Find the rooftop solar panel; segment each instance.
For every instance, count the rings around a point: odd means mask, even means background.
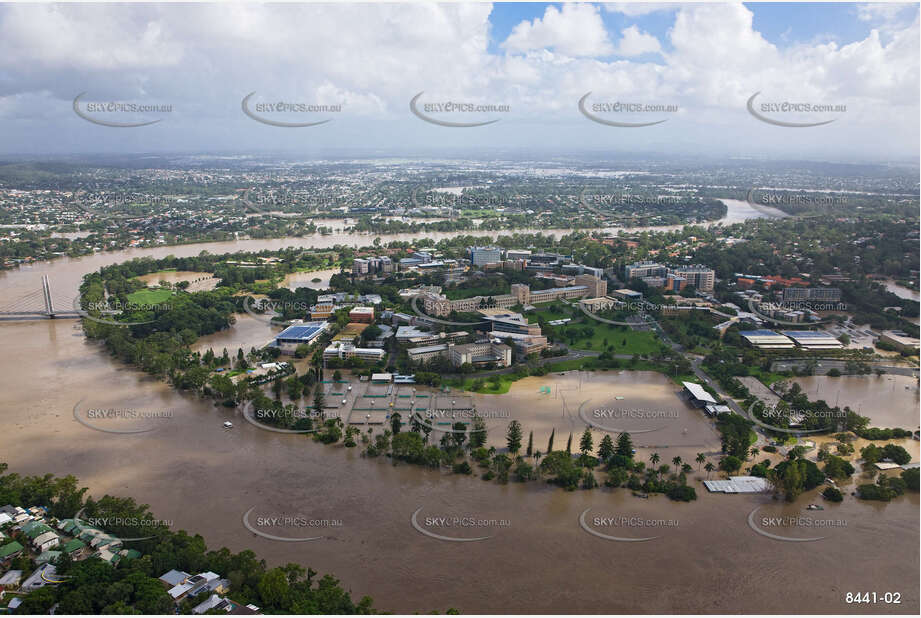
[[[277,335],[277,338],[290,339],[296,339],[309,338],[319,331],[323,327],[316,325],[294,325],[287,328]]]

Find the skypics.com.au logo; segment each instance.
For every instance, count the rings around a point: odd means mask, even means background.
[[[107,101],[82,101],[87,92],[79,93],[73,100],[72,107],[75,114],[85,121],[101,126],[116,128],[133,128],[153,125],[161,122],[164,118],[150,119],[141,119],[152,114],[167,114],[173,111],[173,104],[147,103],[130,102],[113,100]]]
[[[518,208],[520,198],[503,192],[499,192],[493,188],[489,188],[485,191],[477,191],[485,187],[440,187],[432,188],[417,184],[413,189],[410,196],[410,201],[414,210],[435,217],[456,221],[471,211],[495,211],[499,209]],[[469,218],[475,218],[474,214]]]
[[[129,542],[143,541],[154,538],[153,532],[159,528],[167,529],[173,525],[173,520],[149,519],[136,517],[108,516],[84,516],[85,506],[73,518],[74,529],[71,533],[75,538],[79,538],[96,549],[107,549],[115,553],[122,544]],[[121,534],[113,534],[112,529]]]
[[[817,318],[817,312],[843,312],[848,311],[848,305],[839,301],[807,300],[784,301],[776,302],[771,301],[765,302],[749,298],[748,303],[749,309],[760,318],[771,323],[802,328],[806,326],[817,326],[833,322],[833,317]]]
[[[847,112],[847,106],[843,104],[780,100],[754,102],[761,95],[761,91],[755,93],[747,100],[746,107],[749,113],[759,121],[776,126],[787,128],[805,128],[822,126],[835,122],[837,118],[828,119],[829,115]]]
[[[610,101],[589,103],[588,99],[592,95],[591,91],[583,95],[578,102],[578,109],[585,117],[594,122],[607,126],[621,128],[637,128],[653,126],[666,122],[668,118],[659,119],[648,121],[635,121],[631,122],[626,120],[636,114],[654,114],[659,115],[678,112],[678,105],[657,103],[639,102]],[[614,120],[608,118],[619,118]]]
[[[812,191],[777,190],[753,187],[746,193],[746,201],[756,211],[770,218],[793,216],[797,218],[809,218],[835,216],[842,214],[843,209],[848,205],[848,196],[840,194],[830,194],[826,192]],[[796,212],[796,214],[787,213],[783,208]]]
[[[242,524],[249,532],[266,539],[279,542],[296,543],[315,541],[327,538],[321,535],[314,535],[320,531],[335,531],[344,527],[343,520],[339,518],[318,517],[296,512],[258,514],[259,506],[253,506],[242,515]]]
[[[648,315],[650,311],[660,310],[665,307],[645,300],[636,301],[610,301],[609,305],[594,312],[580,302],[577,306],[585,316],[596,321],[617,326],[634,327],[650,327],[659,322]],[[623,312],[631,314],[623,320],[618,320],[602,317],[599,312],[612,310],[618,312]]]
[[[253,100],[257,94],[254,90],[244,97],[241,102],[242,112],[249,118],[266,125],[283,128],[302,128],[318,126],[331,122],[332,118],[313,120],[318,116],[310,116],[311,120],[301,121],[294,121],[298,117],[303,118],[305,114],[318,115],[326,115],[342,112],[342,104],[323,104],[294,101],[278,100],[270,102],[264,102]]]
[[[844,529],[848,526],[847,521],[843,519],[827,518],[818,518],[802,514],[775,516],[756,516],[763,507],[759,505],[748,514],[747,522],[750,529],[760,535],[776,541],[797,543],[818,541],[827,538],[827,535],[813,536],[816,531],[830,531]]]
[[[413,296],[410,302],[411,307],[416,314],[431,322],[452,326],[475,326],[481,324],[482,321],[471,322],[453,321],[437,318],[426,313],[418,306],[421,296]],[[496,303],[485,303],[476,307],[476,310],[485,309],[493,309],[500,308]],[[451,301],[443,301],[448,303]]]
[[[487,518],[472,514],[459,514],[453,513],[445,514],[419,515],[425,507],[421,506],[410,516],[410,523],[415,530],[426,537],[448,542],[475,542],[482,541],[492,538],[497,531],[510,528],[512,520],[500,518]]]
[[[658,213],[640,214],[633,212],[622,214],[613,211],[618,207],[640,207],[677,205],[690,196],[670,195],[658,195],[636,194],[626,191],[611,193],[590,193],[589,187],[584,187],[579,194],[579,203],[583,210],[590,212],[610,221],[638,221],[660,215]],[[610,209],[602,211],[602,207]]]
[[[134,192],[126,193],[93,192],[77,191],[74,195],[73,206],[88,215],[110,219],[136,219],[144,216],[153,208],[171,207],[175,205],[174,200],[165,196],[143,194]],[[129,212],[118,212],[119,209],[123,210],[132,208],[139,210],[136,215]]]
[[[846,413],[839,409],[833,408],[826,410],[802,410],[791,408],[778,404],[768,406],[755,402],[751,411],[750,420],[760,427],[769,431],[789,434],[798,436],[819,433],[826,433],[830,430],[826,427],[815,429],[790,428],[790,424],[799,424],[808,418],[830,420],[840,425],[846,421]],[[773,420],[783,423],[788,427],[783,427],[763,422],[762,418],[769,421]]]
[[[124,435],[146,433],[161,427],[163,422],[171,421],[175,415],[174,409],[151,409],[127,407],[86,407],[83,403],[86,399],[82,399],[73,406],[73,417],[76,421],[84,426],[99,432]]]
[[[606,516],[602,515],[595,515],[589,518],[588,514],[593,509],[587,508],[579,515],[579,524],[581,529],[594,536],[608,541],[625,542],[644,542],[658,539],[662,535],[648,536],[628,536],[629,531],[639,532],[640,534],[668,529],[673,529],[679,527],[679,519],[652,519],[640,516],[619,514]]]
[[[417,424],[432,431],[443,433],[468,434],[487,432],[497,428],[500,421],[508,422],[511,416],[509,411],[489,410],[479,411],[475,409],[461,408],[434,408],[423,412],[415,410],[410,418]]]
[[[631,409],[612,407],[600,407],[592,409],[589,405],[590,399],[581,403],[578,410],[579,417],[589,426],[606,432],[638,434],[655,432],[664,428],[671,422],[676,421],[681,417],[676,410],[663,410]],[[624,424],[632,424],[638,422],[643,426],[636,428],[632,427],[626,428]]]
[[[274,326],[285,326],[292,318],[283,318],[286,313],[296,313],[299,319],[310,312],[310,304],[298,301],[281,301],[267,298],[255,300],[248,296],[243,301],[244,311],[253,318]]]
[[[493,118],[487,119],[489,115],[500,113],[508,113],[512,110],[508,104],[480,103],[456,100],[438,100],[427,102],[420,100],[426,91],[421,91],[410,99],[409,107],[412,114],[425,122],[442,127],[455,128],[469,128],[485,126],[499,122],[500,118]],[[447,120],[460,118],[483,119],[466,121],[454,120]]]
[[[82,318],[102,324],[117,326],[132,326],[148,324],[155,322],[157,314],[169,311],[174,307],[168,302],[158,303],[151,303],[124,301],[111,297],[101,300],[91,301],[83,299],[82,295],[78,295],[73,301],[73,308]],[[117,319],[132,315],[135,319]],[[148,319],[136,319],[143,316]]]
[[[325,418],[323,414],[312,409],[300,409],[292,407],[288,407],[281,409],[257,409],[251,400],[244,407],[242,413],[245,420],[251,424],[263,430],[279,433],[298,434],[315,433]]]

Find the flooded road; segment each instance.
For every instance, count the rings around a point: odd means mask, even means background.
[[[202,534],[211,548],[251,549],[274,566],[291,561],[336,575],[354,595],[372,595],[378,608],[409,613],[456,608],[466,613],[553,613],[790,612],[791,603],[800,613],[918,612],[918,494],[911,494],[887,504],[863,503],[849,496],[839,505],[827,504],[823,516],[846,522],[815,542],[787,542],[764,536],[749,526],[750,514],[800,515],[808,503],[821,501],[813,490],[789,506],[764,496],[707,494],[691,454],[720,448],[708,421],[675,397],[676,387],[662,376],[640,372],[604,377],[575,374],[527,379],[513,385],[513,396],[473,395],[479,405],[508,408],[535,437],[535,447],[545,451],[548,431],[556,427],[556,448],[562,448],[571,427],[578,448],[578,406],[588,400],[589,410],[612,408],[662,410],[668,426],[635,438],[641,460],[655,447],[665,463],[678,454],[695,467],[688,481],[698,490],[698,501],[683,505],[659,496],[642,501],[624,489],[566,492],[543,483],[497,485],[480,479],[360,457],[360,449],[321,445],[304,436],[268,432],[243,421],[240,412],[180,393],[111,359],[99,345],[86,340],[76,321],[0,322],[2,388],[0,392],[0,457],[17,474],[75,474],[95,497],[107,493],[133,497],[179,529]],[[58,261],[0,274],[0,288],[7,297],[37,288],[42,274],[49,274],[56,288],[74,293],[83,273],[138,256],[188,255],[291,246],[331,246],[337,242],[368,244],[371,238],[319,237],[248,241],[127,251]],[[338,520],[342,525],[287,531],[283,536],[319,536],[309,542],[281,542],[258,536],[242,525],[248,510],[319,520]],[[240,316],[233,330],[203,338],[197,349],[257,346],[270,327],[250,317]],[[89,427],[73,418],[91,408],[133,408],[150,413],[144,421]],[[901,592],[901,605],[848,606],[844,594],[857,591]],[[598,421],[638,431],[649,418],[627,417]],[[617,541],[597,536],[579,524],[582,515],[590,530],[621,538],[657,537],[646,541]],[[491,444],[503,445],[502,429],[490,432]],[[618,526],[596,525],[595,516],[618,520]],[[426,533],[447,537],[484,539],[455,543]],[[676,522],[672,527],[641,525],[666,519]],[[103,430],[117,428],[142,432],[115,434]],[[439,520],[473,522],[445,527]]]

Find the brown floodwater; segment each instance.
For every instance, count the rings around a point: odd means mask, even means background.
[[[847,406],[858,413],[871,419],[871,426],[880,427],[897,427],[914,430],[919,428],[919,392],[918,381],[915,377],[885,374],[880,376],[872,374],[861,376],[812,376],[796,378],[789,380],[799,384],[811,400],[825,400],[828,405],[843,407]]]
[[[301,287],[306,287],[319,290],[326,290],[329,286],[330,278],[334,275],[339,272],[339,268],[333,269],[326,269],[307,272],[297,272],[287,275],[283,281],[282,285],[292,290]]]
[[[707,494],[692,455],[719,449],[710,423],[676,397],[677,388],[658,373],[556,374],[517,382],[508,396],[471,395],[478,407],[505,410],[535,434],[535,447],[544,451],[550,428],[556,428],[556,448],[562,448],[571,429],[576,450],[583,424],[578,408],[608,429],[656,430],[633,436],[643,460],[654,448],[666,464],[677,454],[694,466],[690,481],[698,490],[698,501],[680,505],[660,496],[643,501],[624,489],[565,492],[542,483],[498,485],[475,478],[360,457],[360,449],[321,445],[303,436],[268,432],[244,421],[240,411],[172,391],[169,387],[113,360],[97,344],[86,341],[76,321],[1,322],[0,393],[0,458],[21,474],[75,474],[95,497],[107,493],[134,497],[176,528],[202,534],[211,547],[250,548],[273,565],[294,561],[337,576],[354,595],[371,595],[379,608],[403,612],[457,609],[467,613],[669,613],[673,612],[748,613],[918,613],[918,494],[907,495],[887,504],[862,503],[851,497],[820,512],[804,511],[806,504],[822,501],[813,490],[789,506],[764,496]],[[214,252],[311,243],[307,238],[176,247],[63,260],[0,274],[0,287],[7,297],[39,288],[41,274],[49,274],[56,289],[74,291],[81,275],[90,270],[137,255],[193,255],[204,249]],[[244,315],[230,332],[214,334],[199,344],[216,348],[256,345],[273,329]],[[279,527],[260,531],[288,538],[321,537],[314,541],[285,542],[257,536],[243,525],[243,515],[252,508],[251,524],[259,514],[318,520],[312,527]],[[835,528],[779,530],[763,517],[804,515],[837,522]],[[901,605],[848,605],[844,595],[856,591],[901,592]],[[132,418],[95,418],[86,425],[93,409],[139,410]],[[789,538],[825,536],[810,542],[780,541],[755,532],[748,524],[751,512],[758,529]],[[590,416],[596,410],[663,411],[650,416],[622,413],[607,418]],[[589,530],[622,539],[657,537],[634,542],[598,537],[579,525],[582,514]],[[490,443],[502,445],[502,424],[490,434]],[[431,535],[487,539],[452,542]],[[616,519],[618,526],[597,523],[596,517]],[[98,429],[136,431],[142,433],[109,433]],[[603,429],[595,429],[596,447]]]

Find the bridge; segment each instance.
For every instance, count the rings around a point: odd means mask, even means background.
[[[54,295],[48,275],[42,275],[41,288],[18,298],[8,301],[0,301],[0,320],[8,321],[21,320],[50,319],[78,319],[83,316],[74,308],[75,299]]]

